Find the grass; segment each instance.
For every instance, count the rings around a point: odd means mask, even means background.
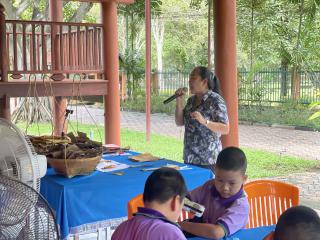
[[[292,103],[286,103],[279,106],[268,107],[264,106],[261,107],[257,106],[239,106],[239,120],[252,122],[272,124],[279,124],[293,126],[305,127],[317,130],[320,130],[320,118],[312,120],[307,119],[313,114],[315,110],[310,110],[309,106],[300,105]]]
[[[266,177],[281,176],[297,172],[303,172],[320,167],[320,161],[302,159],[295,157],[281,155],[268,152],[244,148],[248,161],[248,169],[247,171],[249,178],[259,178]],[[182,162],[182,157],[183,143],[181,140],[171,137],[154,134],[151,135],[151,142],[146,142],[144,133],[130,130],[128,129],[121,129],[121,136],[122,146],[130,146],[132,150],[140,152],[148,152],[154,154],[152,155],[163,157],[177,161]],[[99,131],[94,125],[78,124],[78,131],[86,132],[88,135],[93,135],[95,140],[101,141],[104,137],[103,127],[99,126]],[[28,130],[28,134],[51,134],[51,124],[42,123],[42,124],[33,125]],[[25,124],[21,123],[17,125],[23,130],[25,129]],[[76,124],[71,122],[71,126],[76,130]],[[99,132],[102,134],[100,139]]]

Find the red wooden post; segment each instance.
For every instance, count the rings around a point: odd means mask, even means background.
[[[41,26],[41,41],[42,57],[42,68],[43,70],[47,70],[48,69],[47,66],[47,48],[46,41],[45,28],[43,24]]]
[[[26,51],[27,47],[26,42],[26,24],[23,24],[22,27],[22,44],[23,60],[23,70],[26,71],[27,69],[27,56]]]
[[[222,0],[214,0],[215,32],[215,69],[217,77],[220,78],[223,95],[226,101],[228,110],[230,125],[230,131],[228,135],[223,136],[222,141],[224,147],[231,146],[239,146],[238,127],[238,102],[237,75],[236,52],[236,0],[220,1]]]
[[[119,84],[119,77],[118,44],[117,17],[117,3],[114,1],[102,2],[102,12],[103,34],[104,34],[103,41],[103,59],[105,78],[108,82],[108,91],[106,90],[106,94],[104,97],[105,101],[105,143],[112,143],[120,145],[120,107]]]
[[[67,104],[67,100],[61,97],[55,97],[54,100],[54,134],[57,135],[61,135],[62,131],[66,132],[66,128],[67,126],[65,124],[65,129],[63,129],[63,125],[65,112]],[[52,59],[52,69],[55,70],[60,70],[61,63],[59,47],[59,39],[57,36],[58,30],[56,27],[52,27],[51,31],[52,31],[51,39],[53,48],[51,49]],[[51,20],[52,21],[58,22],[59,21],[63,21],[62,10],[62,0],[50,0]]]
[[[151,7],[150,0],[145,0],[145,16],[146,46],[146,60],[145,67],[146,87],[146,140],[150,142],[151,128],[151,77]]]
[[[212,4],[212,0],[209,0],[208,5],[208,44],[207,51],[208,57],[207,55],[208,59],[208,68],[210,69],[212,68],[211,55],[211,12]]]
[[[5,17],[5,13],[4,15],[5,10],[4,6],[0,3],[0,57],[1,55],[0,62],[0,71],[1,81],[5,82],[8,81],[8,61],[9,61],[7,52],[6,41],[6,30]],[[8,97],[6,96],[0,96],[0,117],[10,120],[10,102]]]

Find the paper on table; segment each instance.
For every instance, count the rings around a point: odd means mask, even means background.
[[[112,160],[101,160],[99,164],[97,165],[96,170],[103,172],[108,172],[115,171],[128,168],[129,166],[130,165],[120,163]]]
[[[152,154],[148,153],[141,153],[143,154],[136,155],[129,158],[130,159],[136,162],[141,162],[156,161],[161,159],[161,158],[153,156]]]

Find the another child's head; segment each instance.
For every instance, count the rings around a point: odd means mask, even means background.
[[[316,212],[312,209],[308,207],[304,206],[297,206],[288,209],[284,212],[282,214],[277,222],[274,237],[275,240],[311,240],[320,239],[320,218]]]
[[[167,218],[172,221],[177,221],[182,209],[183,205],[183,201],[187,193],[187,189],[184,180],[182,176],[177,170],[170,168],[165,167],[157,170],[152,173],[147,179],[145,185],[143,196],[143,200],[146,207],[154,208],[155,207],[164,211]]]
[[[239,192],[242,186],[247,179],[246,172],[247,164],[247,160],[245,155],[243,151],[236,147],[227,147],[219,153],[215,167],[215,186],[217,190],[223,198],[227,198],[232,196],[238,192]]]

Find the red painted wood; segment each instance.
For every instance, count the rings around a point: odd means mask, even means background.
[[[17,39],[16,26],[14,23],[13,28],[13,55],[14,53],[13,60],[13,69],[16,70],[17,70]]]
[[[238,98],[237,75],[236,50],[236,0],[220,1],[222,0],[215,0],[214,2],[215,30],[214,39],[215,47],[215,69],[217,77],[220,79],[223,96],[226,101],[229,117],[229,121],[230,129],[229,134],[222,136],[223,147],[232,146],[239,146],[238,119]]]
[[[27,71],[27,55],[26,51],[27,47],[26,42],[26,26],[24,23],[22,26],[23,31],[22,29],[22,46],[23,62],[23,70],[26,71]]]
[[[41,47],[42,53],[42,69],[44,70],[48,70],[47,57],[48,59],[47,50],[47,35],[46,37],[45,32],[44,25],[41,25],[41,31],[42,49]]]
[[[0,55],[2,59],[2,61],[0,61],[0,73],[1,79],[0,84],[5,83],[7,83],[8,79],[8,72],[7,74],[8,68],[8,60],[9,62],[7,51],[7,44],[8,44],[6,36],[7,36],[6,32],[5,17],[4,11],[5,11],[4,7],[0,2]],[[5,119],[10,120],[10,108],[9,99],[5,94],[7,93],[5,93],[1,96],[0,94],[0,117]]]
[[[27,24],[44,25],[50,25],[61,26],[59,25],[68,26],[90,26],[103,27],[103,25],[102,24],[92,23],[80,23],[70,22],[52,21],[37,21],[19,20],[5,20],[6,23],[15,24]],[[56,1],[61,1],[59,0],[58,0]]]
[[[50,96],[71,96],[76,94],[76,93],[80,96],[88,96],[105,95],[108,84],[108,81],[104,80],[92,80],[94,79],[78,81],[78,80],[66,79],[62,81],[57,81],[43,80],[38,79],[35,84],[35,82],[24,81],[20,80],[12,80],[8,82],[0,82],[0,98],[2,98],[6,95],[9,97],[24,97],[28,96],[33,97],[36,92],[36,96],[45,96],[49,93]],[[78,90],[74,93],[76,88]]]
[[[104,26],[103,29],[103,50],[104,62],[105,78],[109,80],[108,90],[104,88],[105,92],[105,142],[120,145],[120,114],[119,71],[119,62],[118,41],[117,18],[117,5],[114,1],[110,1],[102,4],[102,21]]]
[[[146,88],[146,140],[150,142],[151,132],[151,5],[150,0],[145,0],[145,27],[146,47],[146,52],[145,72]]]
[[[29,53],[32,55],[33,65],[33,70],[36,70],[37,68],[37,64],[36,53],[37,49],[36,44],[35,27],[35,25],[32,25],[32,52]]]

